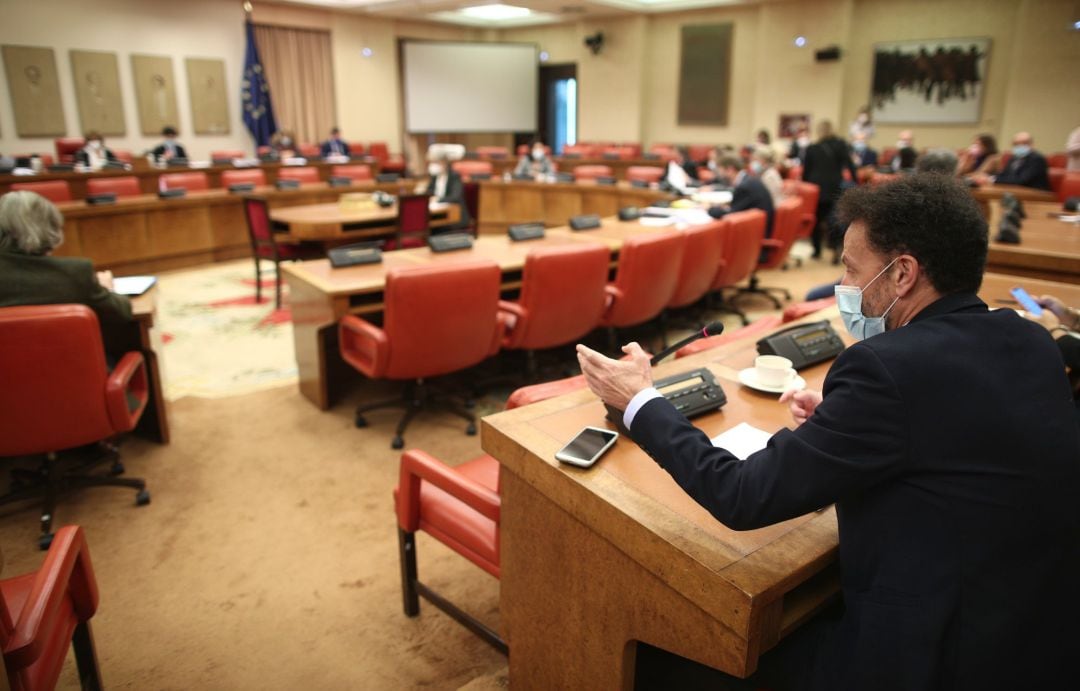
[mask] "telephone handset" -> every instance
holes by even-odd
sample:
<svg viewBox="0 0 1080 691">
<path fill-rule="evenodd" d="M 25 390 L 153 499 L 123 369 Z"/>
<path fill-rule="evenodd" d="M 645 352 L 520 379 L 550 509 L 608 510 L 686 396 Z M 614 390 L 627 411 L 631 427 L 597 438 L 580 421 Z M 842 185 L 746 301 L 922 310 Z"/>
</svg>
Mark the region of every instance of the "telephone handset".
<svg viewBox="0 0 1080 691">
<path fill-rule="evenodd" d="M 762 355 L 779 355 L 792 361 L 793 367 L 797 370 L 834 358 L 842 352 L 845 347 L 843 342 L 827 320 L 817 322 L 797 325 L 782 330 L 761 339 L 757 342 L 757 352 Z"/>
</svg>

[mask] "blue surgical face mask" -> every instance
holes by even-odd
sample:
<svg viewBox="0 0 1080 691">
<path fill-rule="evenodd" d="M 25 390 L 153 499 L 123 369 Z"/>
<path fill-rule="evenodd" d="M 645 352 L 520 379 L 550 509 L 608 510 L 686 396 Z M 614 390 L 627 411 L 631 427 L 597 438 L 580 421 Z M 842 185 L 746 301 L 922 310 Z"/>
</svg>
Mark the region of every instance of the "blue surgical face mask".
<svg viewBox="0 0 1080 691">
<path fill-rule="evenodd" d="M 862 313 L 862 298 L 865 290 L 895 263 L 898 257 L 887 265 L 864 287 L 840 285 L 835 286 L 835 293 L 837 300 L 837 305 L 844 325 L 853 338 L 860 340 L 883 333 L 886 329 L 885 323 L 887 315 L 898 300 L 899 296 L 894 300 L 880 317 L 869 317 Z"/>
<path fill-rule="evenodd" d="M 1016 145 L 1012 147 L 1012 154 L 1017 157 L 1023 157 L 1027 155 L 1031 152 L 1031 147 L 1027 145 Z"/>
<path fill-rule="evenodd" d="M 862 152 L 866 150 L 867 146 L 865 142 L 859 141 L 853 142 L 853 147 L 855 151 Z"/>
<path fill-rule="evenodd" d="M 760 162 L 755 160 L 750 163 L 750 168 L 755 174 L 759 175 L 763 172 L 764 168 L 763 164 Z"/>
</svg>

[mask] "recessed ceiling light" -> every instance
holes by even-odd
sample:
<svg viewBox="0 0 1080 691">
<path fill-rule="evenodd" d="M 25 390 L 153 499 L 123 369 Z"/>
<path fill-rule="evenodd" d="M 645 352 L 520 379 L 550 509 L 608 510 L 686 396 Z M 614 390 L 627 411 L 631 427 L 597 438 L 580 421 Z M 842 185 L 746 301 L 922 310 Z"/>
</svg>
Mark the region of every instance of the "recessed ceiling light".
<svg viewBox="0 0 1080 691">
<path fill-rule="evenodd" d="M 363 57 L 368 58 L 372 56 L 373 52 L 371 48 L 369 47 L 364 47 L 361 52 L 361 53 Z"/>
<path fill-rule="evenodd" d="M 531 14 L 531 10 L 527 8 L 501 4 L 495 4 L 483 5 L 461 8 L 460 13 L 470 17 L 489 20 L 499 20 L 514 19 L 526 17 Z"/>
<path fill-rule="evenodd" d="M 539 60 L 542 62 L 546 62 L 549 58 L 550 57 L 548 52 L 546 51 L 541 51 L 539 54 Z"/>
<path fill-rule="evenodd" d="M 805 46 L 808 40 L 803 36 L 800 35 L 795 37 L 794 41 L 794 45 L 801 48 Z"/>
</svg>

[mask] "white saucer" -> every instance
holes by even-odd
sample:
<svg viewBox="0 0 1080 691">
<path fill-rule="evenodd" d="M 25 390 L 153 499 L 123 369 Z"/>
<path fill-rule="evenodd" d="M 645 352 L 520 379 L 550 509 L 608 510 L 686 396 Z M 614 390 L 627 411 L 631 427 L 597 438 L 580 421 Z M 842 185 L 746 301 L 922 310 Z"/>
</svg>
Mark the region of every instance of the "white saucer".
<svg viewBox="0 0 1080 691">
<path fill-rule="evenodd" d="M 756 370 L 753 366 L 739 371 L 738 376 L 739 382 L 750 388 L 763 392 L 780 394 L 787 390 L 803 390 L 806 386 L 806 381 L 800 376 L 796 374 L 787 384 L 778 386 L 771 386 L 760 383 L 756 376 Z"/>
</svg>

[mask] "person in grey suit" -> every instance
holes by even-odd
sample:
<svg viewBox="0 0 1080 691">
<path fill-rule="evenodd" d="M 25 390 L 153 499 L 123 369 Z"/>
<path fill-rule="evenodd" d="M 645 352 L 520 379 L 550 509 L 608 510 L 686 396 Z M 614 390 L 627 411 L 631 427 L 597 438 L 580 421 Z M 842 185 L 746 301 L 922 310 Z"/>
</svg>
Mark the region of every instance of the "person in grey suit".
<svg viewBox="0 0 1080 691">
<path fill-rule="evenodd" d="M 739 158 L 727 155 L 721 158 L 717 165 L 717 172 L 733 182 L 733 197 L 730 204 L 713 206 L 708 209 L 709 215 L 715 218 L 721 218 L 729 213 L 751 209 L 759 209 L 765 211 L 767 220 L 765 237 L 772 237 L 775 211 L 771 194 L 759 178 L 748 174 Z"/>
<path fill-rule="evenodd" d="M 16 191 L 0 196 L 0 307 L 27 305 L 80 304 L 90 307 L 98 316 L 107 355 L 118 357 L 128 349 L 120 342 L 117 328 L 132 321 L 131 303 L 126 297 L 111 292 L 112 277 L 109 271 L 95 273 L 90 259 L 75 257 L 54 257 L 49 254 L 63 242 L 63 216 L 52 203 L 34 192 Z"/>
<path fill-rule="evenodd" d="M 1080 617 L 1080 601 L 1074 595 L 1080 557 L 1080 434 L 1061 354 L 1044 329 L 1007 309 L 991 309 L 977 297 L 988 252 L 988 226 L 968 188 L 950 176 L 918 173 L 885 185 L 851 190 L 839 202 L 839 218 L 849 225 L 844 242 L 845 276 L 836 291 L 841 320 L 856 342 L 835 358 L 821 392 L 788 390 L 779 400 L 790 404 L 795 429 L 779 429 L 764 448 L 743 460 L 716 446 L 652 387 L 649 358 L 636 343 L 624 347 L 630 358 L 614 361 L 579 344 L 579 361 L 589 387 L 607 404 L 621 410 L 631 437 L 693 498 L 732 530 L 754 530 L 836 504 L 843 612 L 836 619 L 805 623 L 807 634 L 762 656 L 754 687 L 875 690 L 1065 688 L 1073 685 L 1080 631 L 1059 625 Z"/>
</svg>

